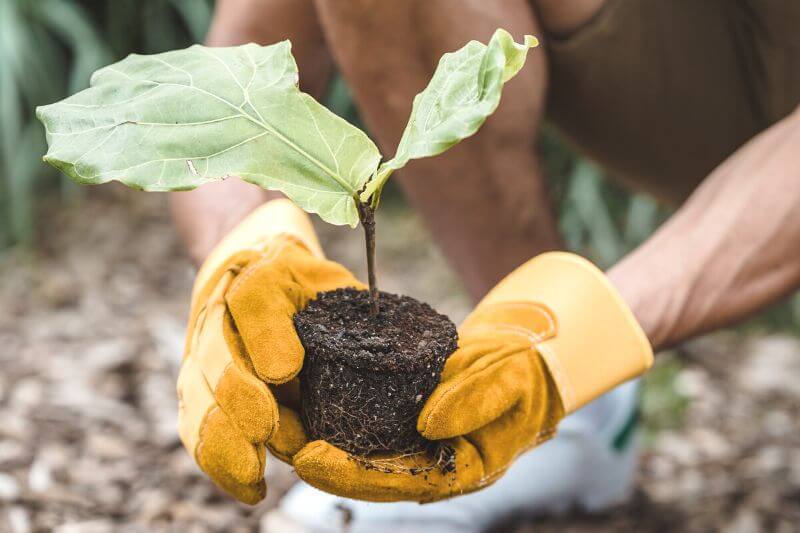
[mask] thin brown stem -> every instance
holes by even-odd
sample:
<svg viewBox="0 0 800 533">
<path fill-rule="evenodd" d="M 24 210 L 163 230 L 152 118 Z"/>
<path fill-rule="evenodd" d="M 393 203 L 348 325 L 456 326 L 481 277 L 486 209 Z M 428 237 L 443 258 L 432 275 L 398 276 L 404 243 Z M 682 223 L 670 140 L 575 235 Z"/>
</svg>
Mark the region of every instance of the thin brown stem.
<svg viewBox="0 0 800 533">
<path fill-rule="evenodd" d="M 376 277 L 375 252 L 375 228 L 374 209 L 367 204 L 359 201 L 358 206 L 359 217 L 364 229 L 366 249 L 369 287 L 371 303 L 370 312 L 371 316 L 376 316 L 379 312 L 379 295 Z"/>
</svg>

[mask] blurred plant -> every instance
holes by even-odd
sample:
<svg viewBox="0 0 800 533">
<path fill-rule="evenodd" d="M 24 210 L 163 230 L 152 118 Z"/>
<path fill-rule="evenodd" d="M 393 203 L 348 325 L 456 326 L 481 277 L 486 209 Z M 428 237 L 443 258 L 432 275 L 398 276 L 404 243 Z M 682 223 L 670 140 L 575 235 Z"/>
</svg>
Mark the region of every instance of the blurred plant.
<svg viewBox="0 0 800 533">
<path fill-rule="evenodd" d="M 643 242 L 665 221 L 672 211 L 646 195 L 633 193 L 608 178 L 600 168 L 575 154 L 551 127 L 545 126 L 539 141 L 539 149 L 550 185 L 553 201 L 559 213 L 559 225 L 568 248 L 591 258 L 604 269 L 610 267 L 624 255 Z M 786 331 L 800 334 L 800 293 L 789 296 L 743 324 L 737 329 L 743 332 L 758 331 Z"/>
<path fill-rule="evenodd" d="M 646 195 L 632 193 L 608 179 L 600 168 L 578 156 L 562 141 L 551 127 L 544 126 L 539 142 L 539 148 L 546 174 L 551 179 L 550 188 L 559 216 L 559 225 L 568 248 L 586 255 L 605 268 L 611 266 L 626 253 L 643 242 L 669 215 L 670 211 Z"/>
<path fill-rule="evenodd" d="M 86 78 L 96 64 L 108 60 L 106 49 L 82 8 L 64 0 L 43 0 L 38 2 L 19 0 L 6 0 L 0 4 L 0 164 L 3 175 L 0 184 L 3 220 L 0 246 L 16 240 L 30 240 L 33 226 L 33 190 L 37 177 L 46 173 L 39 161 L 42 151 L 46 146 L 41 128 L 33 122 L 33 110 L 36 105 L 56 99 L 68 88 L 77 89 L 81 77 Z"/>
<path fill-rule="evenodd" d="M 89 75 L 97 68 L 132 52 L 153 53 L 180 47 L 203 40 L 211 16 L 213 0 L 0 0 L 0 173 L 0 250 L 12 243 L 30 241 L 34 232 L 36 187 L 48 186 L 67 196 L 77 194 L 78 189 L 65 179 L 60 180 L 40 159 L 46 148 L 42 128 L 32 122 L 34 107 L 57 100 L 88 85 Z M 569 248 L 588 255 L 602 266 L 609 266 L 649 236 L 669 213 L 646 196 L 631 194 L 604 177 L 601 170 L 575 155 L 550 128 L 545 127 L 539 145 L 560 217 L 560 226 Z M 795 296 L 765 314 L 752 324 L 771 329 L 800 325 L 800 297 Z M 327 101 L 332 110 L 358 126 L 362 126 L 344 82 L 338 77 L 331 86 Z M 390 181 L 387 200 L 397 200 L 398 195 Z"/>
<path fill-rule="evenodd" d="M 36 106 L 53 102 L 88 85 L 89 76 L 95 69 L 131 52 L 153 53 L 202 40 L 211 16 L 212 0 L 1 0 L 0 5 L 0 173 L 0 249 L 17 242 L 28 242 L 32 239 L 35 225 L 36 187 L 57 185 L 66 196 L 77 190 L 41 163 L 41 156 L 46 150 L 43 129 L 34 120 L 33 112 Z"/>
<path fill-rule="evenodd" d="M 59 183 L 40 159 L 46 148 L 41 128 L 32 122 L 35 106 L 55 101 L 86 86 L 92 71 L 131 52 L 152 53 L 182 47 L 189 43 L 202 41 L 210 19 L 213 1 L 208 0 L 4 0 L 0 4 L 0 168 L 3 174 L 0 178 L 0 248 L 11 243 L 31 240 L 34 224 L 34 188 L 41 184 Z M 553 187 L 561 216 L 561 224 L 568 246 L 591 256 L 602 265 L 607 266 L 647 237 L 661 222 L 665 213 L 646 197 L 629 194 L 605 180 L 597 168 L 578 158 L 549 130 L 545 130 L 540 146 L 550 176 L 554 177 Z M 338 114 L 359 126 L 360 122 L 345 84 L 338 77 L 332 85 L 326 102 Z M 75 189 L 66 181 L 60 181 L 62 191 L 75 193 Z"/>
<path fill-rule="evenodd" d="M 679 376 L 684 366 L 674 353 L 668 352 L 658 356 L 655 366 L 642 378 L 644 383 L 640 406 L 646 442 L 651 442 L 654 436 L 664 430 L 680 428 L 683 424 L 690 401 L 680 390 L 678 383 Z"/>
</svg>

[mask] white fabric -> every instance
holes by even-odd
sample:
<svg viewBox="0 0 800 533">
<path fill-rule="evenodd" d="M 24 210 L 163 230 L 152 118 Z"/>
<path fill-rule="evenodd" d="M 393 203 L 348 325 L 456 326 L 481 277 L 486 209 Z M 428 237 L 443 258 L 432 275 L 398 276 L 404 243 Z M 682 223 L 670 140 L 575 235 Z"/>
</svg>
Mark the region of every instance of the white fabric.
<svg viewBox="0 0 800 533">
<path fill-rule="evenodd" d="M 604 508 L 624 500 L 630 494 L 637 460 L 636 445 L 631 445 L 621 452 L 613 449 L 611 445 L 613 439 L 630 419 L 637 402 L 637 382 L 627 382 L 563 419 L 556 437 L 519 458 L 504 476 L 490 487 L 474 493 L 435 503 L 422 505 L 407 502 L 393 503 L 374 503 L 345 499 L 328 494 L 301 483 L 292 488 L 283 499 L 278 510 L 269 514 L 264 521 L 264 530 L 269 533 L 316 532 L 341 532 L 345 507 L 352 515 L 348 533 L 397 533 L 423 531 L 437 533 L 477 533 L 505 515 L 518 513 L 553 512 L 565 511 L 576 504 L 590 511 Z"/>
</svg>

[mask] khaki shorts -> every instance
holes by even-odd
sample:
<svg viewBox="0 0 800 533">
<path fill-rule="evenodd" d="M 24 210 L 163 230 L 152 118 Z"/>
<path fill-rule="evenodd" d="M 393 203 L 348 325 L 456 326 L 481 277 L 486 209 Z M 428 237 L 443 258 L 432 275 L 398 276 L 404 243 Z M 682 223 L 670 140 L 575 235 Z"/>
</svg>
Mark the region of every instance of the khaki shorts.
<svg viewBox="0 0 800 533">
<path fill-rule="evenodd" d="M 565 39 L 546 39 L 551 74 L 547 115 L 569 141 L 609 170 L 611 174 L 667 200 L 678 201 L 686 197 L 709 172 L 750 138 L 791 112 L 800 103 L 800 0 L 610 0 L 589 23 Z"/>
</svg>

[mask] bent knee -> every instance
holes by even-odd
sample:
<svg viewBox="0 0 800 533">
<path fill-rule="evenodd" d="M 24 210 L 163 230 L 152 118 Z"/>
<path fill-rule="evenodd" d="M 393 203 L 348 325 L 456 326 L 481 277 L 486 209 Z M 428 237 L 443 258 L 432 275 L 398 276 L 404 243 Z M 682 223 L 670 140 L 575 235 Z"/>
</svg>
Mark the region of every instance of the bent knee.
<svg viewBox="0 0 800 533">
<path fill-rule="evenodd" d="M 608 0 L 532 0 L 540 22 L 545 31 L 550 34 L 561 37 L 569 36 L 586 24 L 598 13 Z"/>
</svg>

